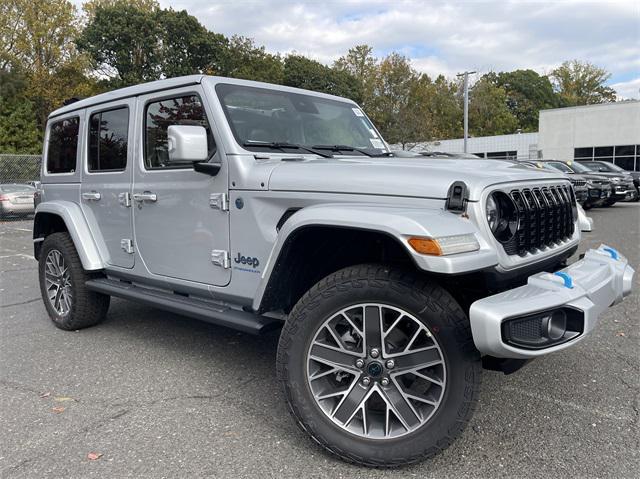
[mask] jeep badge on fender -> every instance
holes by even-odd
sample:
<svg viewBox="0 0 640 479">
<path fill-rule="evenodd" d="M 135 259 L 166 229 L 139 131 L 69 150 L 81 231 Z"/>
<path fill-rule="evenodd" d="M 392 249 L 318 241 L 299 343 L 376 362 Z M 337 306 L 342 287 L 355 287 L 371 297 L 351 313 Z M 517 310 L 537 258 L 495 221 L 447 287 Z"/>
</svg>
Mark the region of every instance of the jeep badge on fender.
<svg viewBox="0 0 640 479">
<path fill-rule="evenodd" d="M 597 326 L 599 316 L 631 291 L 634 273 L 623 254 L 604 244 L 565 266 L 577 250 L 581 237 L 579 213 L 571 181 L 562 172 L 525 168 L 515 162 L 475 158 L 441 159 L 392 153 L 363 110 L 349 99 L 289 87 L 228 78 L 194 75 L 128 87 L 71 103 L 49 114 L 41 172 L 43 196 L 35 215 L 33 236 L 42 296 L 48 315 L 57 327 L 72 331 L 100 323 L 107 315 L 111 296 L 126 298 L 255 335 L 281 328 L 276 369 L 288 406 L 302 430 L 330 452 L 350 462 L 377 467 L 412 463 L 437 454 L 463 432 L 478 402 L 483 367 L 513 372 L 528 360 L 577 345 Z"/>
<path fill-rule="evenodd" d="M 257 257 L 246 257 L 241 255 L 241 253 L 238 253 L 238 256 L 234 259 L 235 263 L 242 264 L 251 265 L 254 269 L 258 267 L 260 263 Z"/>
</svg>

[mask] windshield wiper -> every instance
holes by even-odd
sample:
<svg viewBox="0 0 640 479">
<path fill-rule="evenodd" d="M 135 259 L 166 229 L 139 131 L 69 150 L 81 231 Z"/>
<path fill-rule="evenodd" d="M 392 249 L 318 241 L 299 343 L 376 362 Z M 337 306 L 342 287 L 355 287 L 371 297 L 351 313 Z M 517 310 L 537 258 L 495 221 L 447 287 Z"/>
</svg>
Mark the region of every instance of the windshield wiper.
<svg viewBox="0 0 640 479">
<path fill-rule="evenodd" d="M 297 149 L 309 152 L 325 158 L 333 158 L 333 155 L 329 154 L 301 145 L 292 143 L 282 142 L 272 142 L 262 141 L 248 140 L 243 143 L 243 146 L 261 147 L 274 149 L 278 149 L 285 152 L 285 149 Z"/>
<path fill-rule="evenodd" d="M 346 145 L 313 145 L 313 149 L 323 149 L 330 150 L 335 152 L 346 151 L 355 151 L 370 157 L 391 156 L 391 153 L 387 152 L 380 154 L 374 154 L 364 149 L 359 148 Z"/>
</svg>

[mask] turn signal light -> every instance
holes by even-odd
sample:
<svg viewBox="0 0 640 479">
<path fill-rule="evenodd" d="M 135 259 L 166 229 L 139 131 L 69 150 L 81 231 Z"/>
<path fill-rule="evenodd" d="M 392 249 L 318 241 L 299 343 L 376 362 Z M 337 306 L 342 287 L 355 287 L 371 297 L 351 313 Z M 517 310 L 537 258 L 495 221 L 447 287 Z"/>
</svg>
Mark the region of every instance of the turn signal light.
<svg viewBox="0 0 640 479">
<path fill-rule="evenodd" d="M 474 251 L 481 249 L 474 234 L 463 234 L 461 235 L 456 235 L 433 238 L 427 237 L 411 237 L 407 240 L 410 245 L 417 253 L 435 256 L 441 256 Z"/>
</svg>

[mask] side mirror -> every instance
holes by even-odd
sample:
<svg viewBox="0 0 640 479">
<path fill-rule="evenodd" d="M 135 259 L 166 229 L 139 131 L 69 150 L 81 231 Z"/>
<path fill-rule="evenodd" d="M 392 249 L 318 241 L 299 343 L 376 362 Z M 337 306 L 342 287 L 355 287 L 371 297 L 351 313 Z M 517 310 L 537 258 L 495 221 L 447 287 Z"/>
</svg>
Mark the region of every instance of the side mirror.
<svg viewBox="0 0 640 479">
<path fill-rule="evenodd" d="M 181 125 L 170 125 L 167 130 L 169 163 L 204 161 L 208 159 L 208 153 L 207 136 L 205 128 L 201 126 Z"/>
</svg>

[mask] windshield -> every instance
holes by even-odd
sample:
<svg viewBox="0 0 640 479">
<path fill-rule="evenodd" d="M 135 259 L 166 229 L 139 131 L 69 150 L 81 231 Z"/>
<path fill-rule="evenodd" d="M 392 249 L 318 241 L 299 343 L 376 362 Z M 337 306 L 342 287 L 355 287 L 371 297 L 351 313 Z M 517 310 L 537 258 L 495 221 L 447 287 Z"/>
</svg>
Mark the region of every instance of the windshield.
<svg viewBox="0 0 640 479">
<path fill-rule="evenodd" d="M 593 173 L 594 170 L 580 163 L 576 162 L 572 162 L 571 164 L 571 168 L 577 173 Z"/>
<path fill-rule="evenodd" d="M 624 169 L 616 165 L 609 163 L 592 162 L 584 166 L 588 167 L 595 171 L 602 172 L 627 172 Z"/>
<path fill-rule="evenodd" d="M 263 151 L 274 148 L 272 144 L 302 145 L 310 148 L 320 146 L 335 145 L 363 150 L 362 152 L 338 147 L 338 153 L 344 149 L 346 154 L 365 154 L 376 155 L 388 152 L 386 146 L 369 120 L 357 106 L 345 101 L 340 101 L 309 95 L 269 89 L 230 84 L 217 84 L 216 91 L 237 142 L 245 148 L 254 151 Z"/>
<path fill-rule="evenodd" d="M 551 162 L 546 164 L 550 166 L 550 167 L 562 172 L 567 173 L 573 173 L 572 169 L 563 163 L 559 162 Z"/>
</svg>

